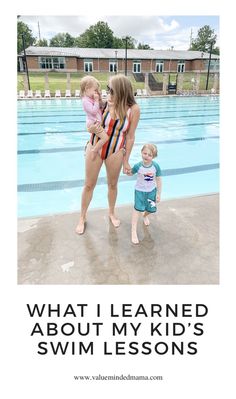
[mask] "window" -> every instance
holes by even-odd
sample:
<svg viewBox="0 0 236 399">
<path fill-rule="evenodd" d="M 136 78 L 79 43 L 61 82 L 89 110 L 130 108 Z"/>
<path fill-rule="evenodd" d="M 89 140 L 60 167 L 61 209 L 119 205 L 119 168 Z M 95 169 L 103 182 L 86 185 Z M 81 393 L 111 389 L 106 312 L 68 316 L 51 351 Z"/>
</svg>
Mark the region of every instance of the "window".
<svg viewBox="0 0 236 399">
<path fill-rule="evenodd" d="M 177 62 L 179 63 L 178 64 L 177 69 L 178 73 L 181 73 L 185 72 L 185 62 L 181 60 Z"/>
<path fill-rule="evenodd" d="M 217 60 L 211 59 L 210 66 L 210 71 L 213 72 L 219 72 L 219 60 Z M 204 60 L 204 69 L 207 70 L 208 70 L 209 60 L 208 58 L 208 60 Z"/>
<path fill-rule="evenodd" d="M 59 67 L 60 69 L 64 69 L 65 67 L 65 58 L 63 57 L 59 57 Z"/>
<path fill-rule="evenodd" d="M 220 65 L 219 60 L 212 60 L 213 62 L 212 61 L 211 69 L 212 69 L 216 72 L 218 72 L 220 68 Z"/>
<path fill-rule="evenodd" d="M 63 57 L 40 57 L 39 60 L 39 65 L 41 69 L 64 69 L 65 67 L 65 58 Z"/>
<path fill-rule="evenodd" d="M 117 72 L 117 65 L 115 61 L 110 61 L 109 64 L 109 71 L 112 72 Z"/>
<path fill-rule="evenodd" d="M 162 61 L 157 61 L 156 64 L 156 72 L 158 73 L 162 73 L 163 71 L 164 66 L 164 62 Z"/>
<path fill-rule="evenodd" d="M 140 73 L 141 71 L 141 62 L 139 61 L 134 61 L 133 64 L 133 72 L 136 73 Z"/>
<path fill-rule="evenodd" d="M 85 61 L 84 64 L 84 71 L 87 72 L 92 72 L 93 70 L 93 62 L 91 61 Z"/>
</svg>

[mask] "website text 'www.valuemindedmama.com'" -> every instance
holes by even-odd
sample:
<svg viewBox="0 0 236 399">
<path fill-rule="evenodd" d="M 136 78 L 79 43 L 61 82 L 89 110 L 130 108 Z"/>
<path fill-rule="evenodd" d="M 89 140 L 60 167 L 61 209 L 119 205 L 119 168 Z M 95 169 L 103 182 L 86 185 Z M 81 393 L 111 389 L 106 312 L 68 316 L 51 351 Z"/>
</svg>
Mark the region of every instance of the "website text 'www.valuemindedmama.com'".
<svg viewBox="0 0 236 399">
<path fill-rule="evenodd" d="M 119 380 L 128 381 L 126 380 L 134 381 L 141 380 L 141 381 L 145 380 L 154 381 L 161 381 L 163 380 L 163 376 L 140 376 L 136 375 L 136 376 L 128 374 L 129 375 L 120 374 L 122 375 L 103 375 L 99 374 L 97 375 L 76 375 L 74 376 L 74 380 L 81 381 L 102 381 Z"/>
</svg>

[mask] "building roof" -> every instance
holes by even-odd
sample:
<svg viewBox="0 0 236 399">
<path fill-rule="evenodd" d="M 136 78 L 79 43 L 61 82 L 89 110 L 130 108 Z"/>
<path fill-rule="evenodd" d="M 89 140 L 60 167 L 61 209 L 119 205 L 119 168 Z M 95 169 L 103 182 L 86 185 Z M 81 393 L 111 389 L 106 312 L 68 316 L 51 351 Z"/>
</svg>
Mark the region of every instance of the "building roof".
<svg viewBox="0 0 236 399">
<path fill-rule="evenodd" d="M 26 55 L 39 56 L 61 56 L 83 58 L 94 58 L 125 59 L 125 49 L 91 48 L 79 48 L 75 47 L 71 48 L 59 47 L 41 47 L 31 46 L 26 49 Z M 143 59 L 178 60 L 180 60 L 208 59 L 210 54 L 199 51 L 169 50 L 147 50 L 131 49 L 127 49 L 127 59 Z M 218 55 L 212 54 L 212 59 L 217 59 L 221 58 Z M 23 52 L 20 54 L 23 55 Z"/>
</svg>

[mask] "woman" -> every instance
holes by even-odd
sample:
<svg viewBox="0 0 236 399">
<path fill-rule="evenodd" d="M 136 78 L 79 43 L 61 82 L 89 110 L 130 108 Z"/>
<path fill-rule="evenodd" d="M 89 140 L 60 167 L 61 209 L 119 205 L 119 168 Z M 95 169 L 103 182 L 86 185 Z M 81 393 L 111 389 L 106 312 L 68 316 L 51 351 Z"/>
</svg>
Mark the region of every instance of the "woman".
<svg viewBox="0 0 236 399">
<path fill-rule="evenodd" d="M 115 214 L 115 206 L 117 195 L 117 184 L 121 169 L 123 164 L 123 173 L 128 174 L 131 170 L 129 163 L 130 154 L 134 143 L 136 126 L 137 127 L 140 115 L 140 110 L 138 105 L 135 101 L 131 84 L 128 78 L 124 75 L 118 74 L 110 78 L 108 89 L 108 100 L 107 105 L 103 113 L 103 126 L 110 139 L 102 147 L 100 155 L 93 159 L 91 150 L 96 143 L 98 139 L 94 132 L 98 133 L 100 125 L 96 124 L 89 128 L 89 132 L 91 133 L 91 137 L 86 149 L 85 179 L 85 183 L 82 194 L 80 219 L 76 229 L 76 234 L 83 234 L 85 229 L 86 216 L 87 210 L 92 198 L 93 193 L 101 167 L 104 162 L 106 168 L 108 189 L 109 217 L 111 222 L 115 227 L 119 227 L 120 221 Z"/>
</svg>

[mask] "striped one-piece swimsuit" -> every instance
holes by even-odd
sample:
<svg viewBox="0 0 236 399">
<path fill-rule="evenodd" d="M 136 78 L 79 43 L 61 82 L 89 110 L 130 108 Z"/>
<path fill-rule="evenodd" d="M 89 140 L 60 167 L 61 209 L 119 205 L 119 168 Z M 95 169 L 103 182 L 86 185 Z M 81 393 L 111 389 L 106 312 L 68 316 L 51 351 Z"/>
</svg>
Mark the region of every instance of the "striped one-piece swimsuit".
<svg viewBox="0 0 236 399">
<path fill-rule="evenodd" d="M 112 154 L 119 151 L 120 149 L 124 148 L 126 139 L 126 133 L 129 127 L 130 123 L 130 118 L 131 108 L 128 109 L 126 116 L 122 119 L 112 119 L 109 111 L 108 107 L 104 110 L 102 122 L 102 125 L 106 132 L 109 137 L 108 141 L 102 147 L 100 155 L 103 160 L 107 158 Z M 99 138 L 94 134 L 91 135 L 90 144 L 94 145 L 98 142 Z"/>
</svg>

